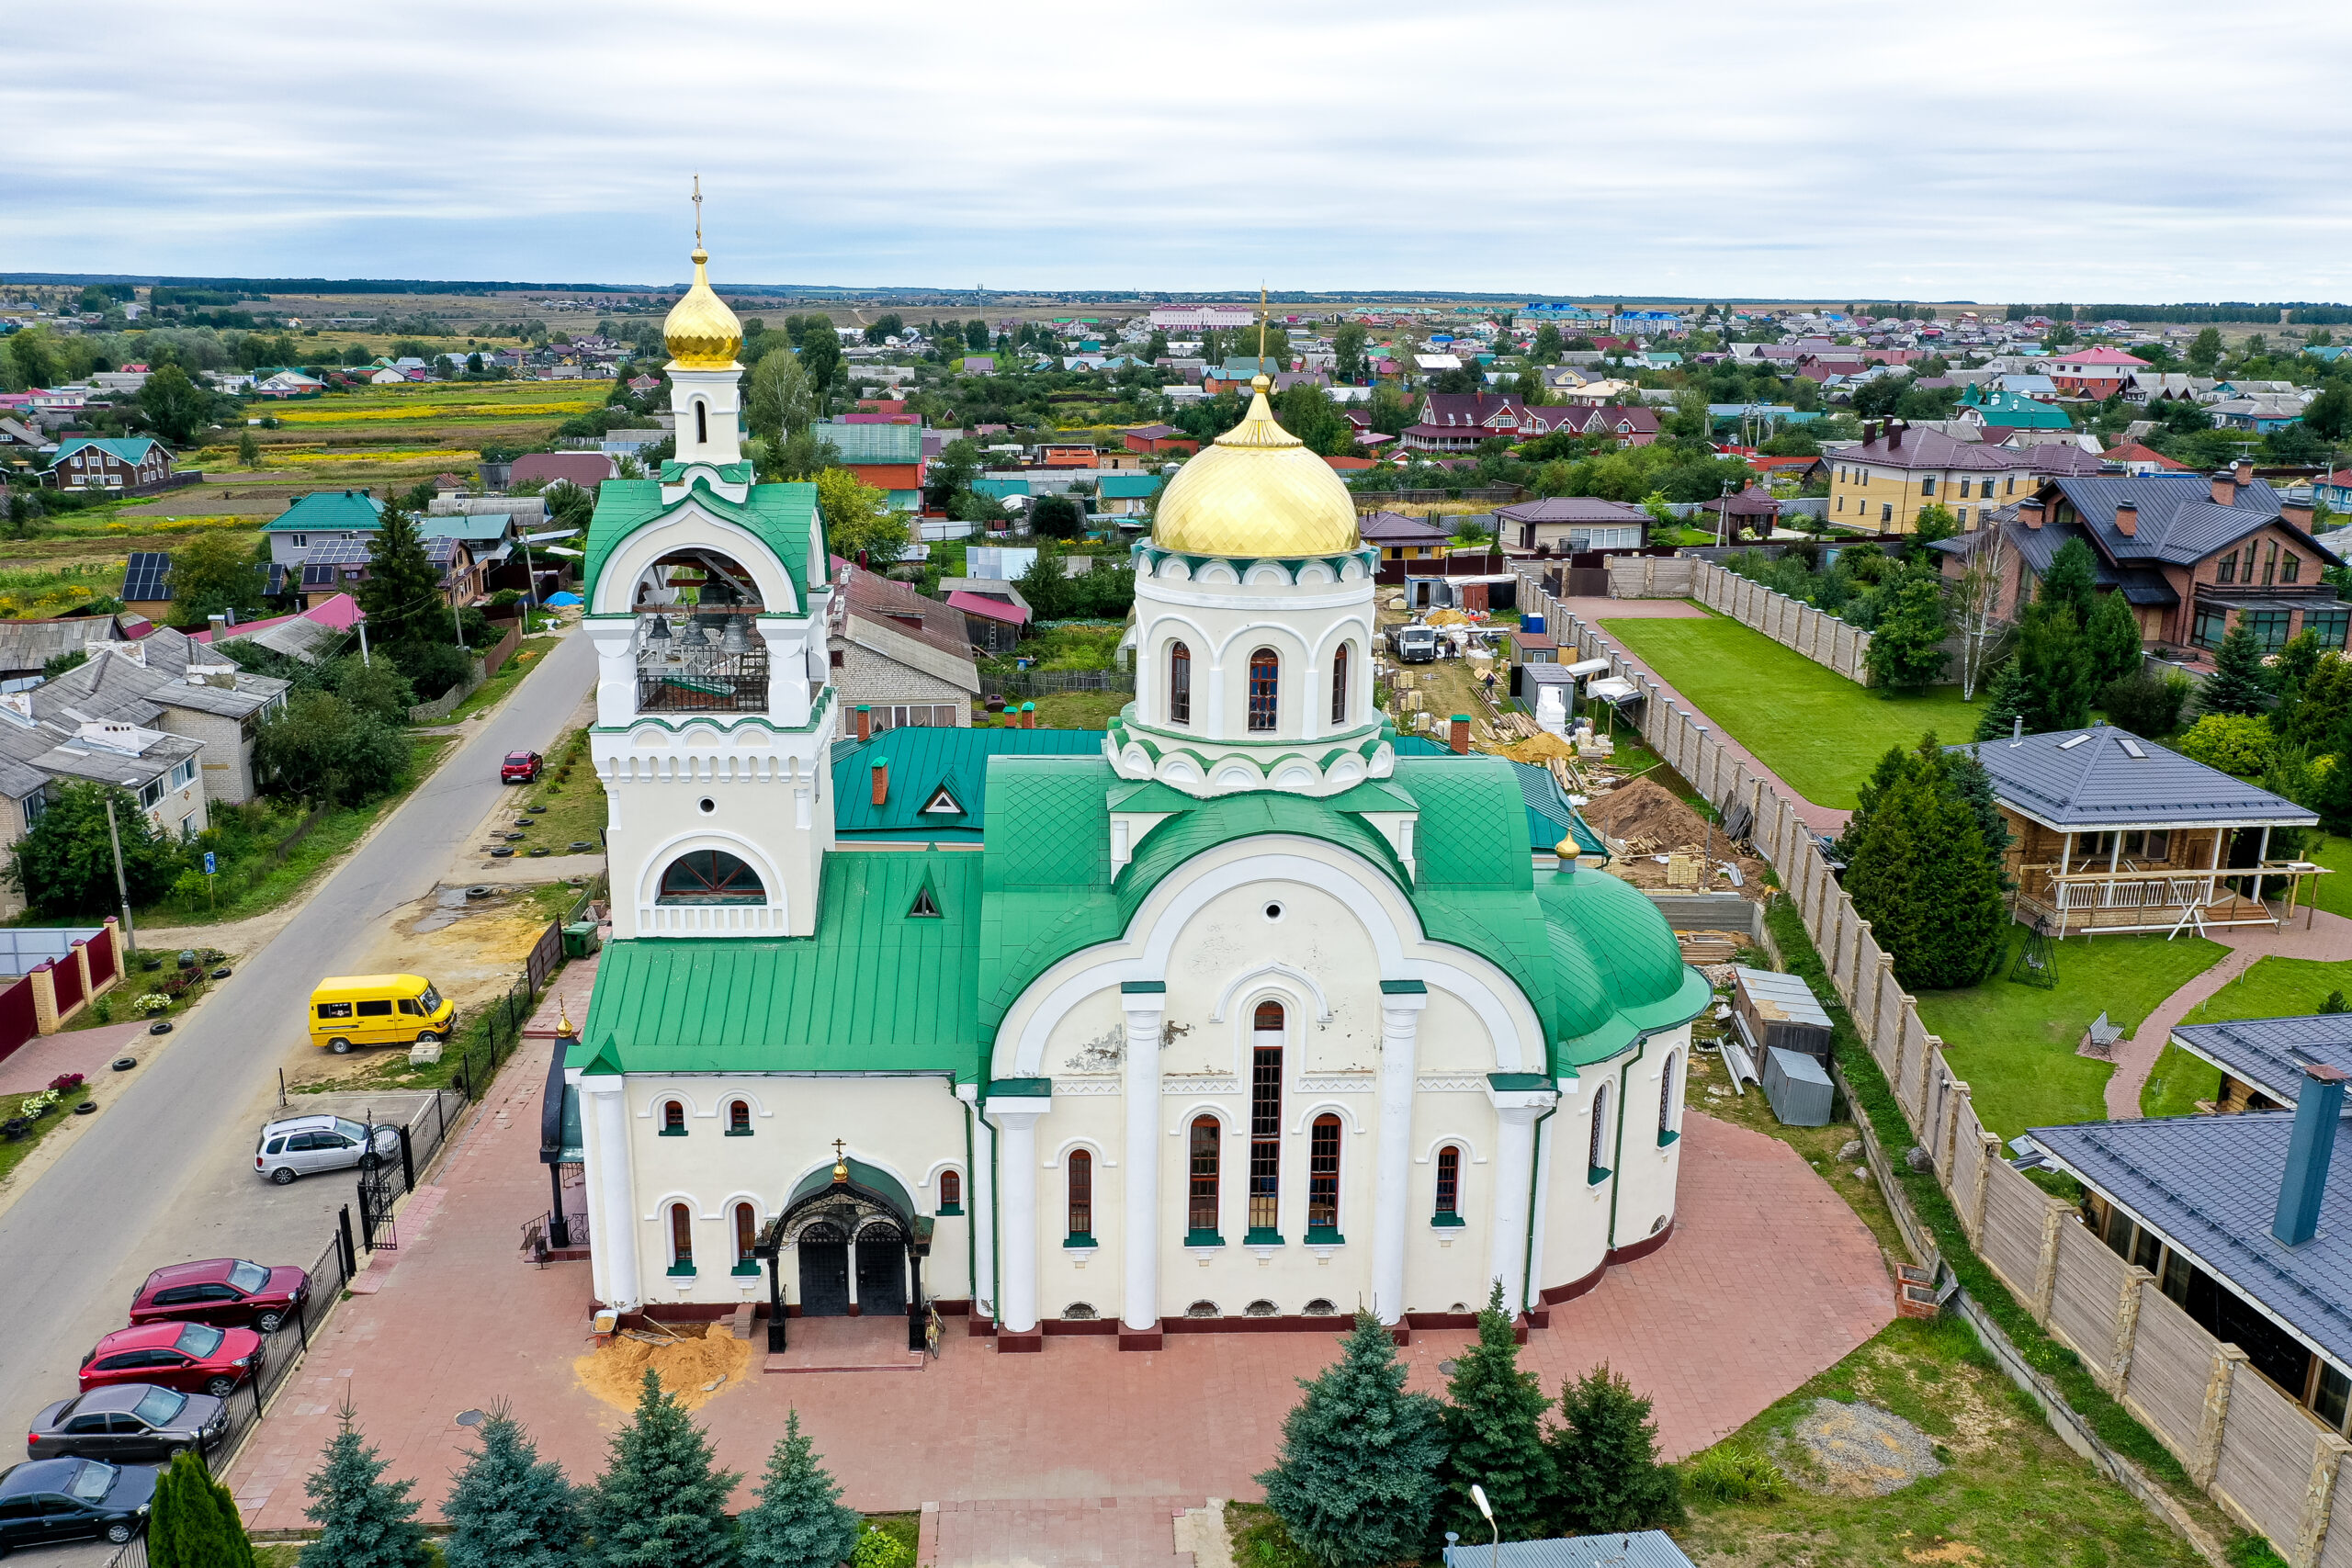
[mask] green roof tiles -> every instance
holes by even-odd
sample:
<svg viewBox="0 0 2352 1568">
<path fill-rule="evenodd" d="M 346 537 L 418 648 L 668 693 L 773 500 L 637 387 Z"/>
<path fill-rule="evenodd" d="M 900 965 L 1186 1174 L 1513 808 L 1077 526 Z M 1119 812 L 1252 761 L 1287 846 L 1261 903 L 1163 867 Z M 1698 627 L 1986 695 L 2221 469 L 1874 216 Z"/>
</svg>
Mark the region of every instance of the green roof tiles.
<svg viewBox="0 0 2352 1568">
<path fill-rule="evenodd" d="M 379 531 L 384 504 L 363 491 L 315 491 L 297 499 L 288 510 L 264 525 L 264 532 L 323 532 Z"/>
<path fill-rule="evenodd" d="M 626 538 L 642 525 L 693 503 L 718 517 L 747 528 L 774 552 L 804 606 L 810 590 L 811 531 L 822 528 L 814 483 L 754 485 L 742 502 L 729 502 L 699 479 L 679 502 L 664 504 L 658 480 L 607 479 L 601 484 L 587 538 L 584 570 L 590 604 L 594 604 L 596 585 L 606 561 Z"/>
<path fill-rule="evenodd" d="M 986 771 L 990 758 L 1001 755 L 1100 755 L 1103 732 L 1094 730 L 978 728 L 910 727 L 885 731 L 864 742 L 851 740 L 835 745 L 832 762 L 837 835 L 845 838 L 927 839 L 941 842 L 978 840 L 984 818 Z M 883 806 L 873 805 L 869 769 L 886 752 L 891 762 L 888 790 Z M 925 810 L 944 785 L 960 812 Z"/>
</svg>

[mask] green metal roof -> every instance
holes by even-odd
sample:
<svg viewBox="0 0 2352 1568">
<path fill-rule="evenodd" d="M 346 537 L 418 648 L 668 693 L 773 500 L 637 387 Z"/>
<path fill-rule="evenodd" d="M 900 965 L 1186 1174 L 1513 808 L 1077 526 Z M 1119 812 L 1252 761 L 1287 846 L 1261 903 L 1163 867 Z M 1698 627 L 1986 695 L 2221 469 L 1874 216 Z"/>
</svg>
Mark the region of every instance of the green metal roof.
<svg viewBox="0 0 2352 1568">
<path fill-rule="evenodd" d="M 1100 755 L 1104 734 L 1098 730 L 981 728 L 910 727 L 885 731 L 864 742 L 850 740 L 834 746 L 832 764 L 837 838 L 922 839 L 942 842 L 978 841 L 984 819 L 986 771 L 990 758 L 1001 755 Z M 869 769 L 886 755 L 890 764 L 888 794 L 881 807 L 873 805 Z M 953 814 L 923 810 L 943 786 L 962 810 Z"/>
<path fill-rule="evenodd" d="M 1148 499 L 1158 492 L 1164 481 L 1161 476 L 1155 474 L 1140 475 L 1106 475 L 1100 481 L 1098 493 L 1103 499 Z"/>
<path fill-rule="evenodd" d="M 847 1168 L 848 1184 L 883 1201 L 907 1220 L 914 1220 L 917 1211 L 904 1186 L 888 1173 L 853 1156 L 844 1156 L 840 1162 Z M 794 1188 L 785 1206 L 786 1210 L 833 1186 L 833 1166 L 826 1165 L 808 1174 Z"/>
<path fill-rule="evenodd" d="M 910 464 L 922 461 L 922 430 L 916 424 L 879 423 L 827 423 L 811 425 L 812 434 L 834 446 L 844 464 Z"/>
<path fill-rule="evenodd" d="M 384 503 L 362 491 L 316 491 L 300 497 L 284 513 L 264 525 L 264 532 L 288 532 L 375 531 L 380 529 Z"/>
<path fill-rule="evenodd" d="M 150 437 L 113 438 L 76 436 L 62 439 L 51 468 L 62 466 L 70 456 L 86 448 L 96 448 L 107 453 L 124 463 L 135 466 L 145 461 L 150 452 L 159 447 L 160 443 Z"/>
<path fill-rule="evenodd" d="M 2005 389 L 1987 390 L 1973 384 L 1964 389 L 1960 406 L 1978 409 L 1988 424 L 2018 428 L 2071 429 L 2073 421 L 2064 409 Z"/>
<path fill-rule="evenodd" d="M 1605 842 L 1577 812 L 1555 778 L 1546 768 L 1534 764 L 1513 762 L 1525 805 L 1531 844 L 1534 850 L 1555 849 L 1562 839 L 1574 839 L 1578 853 L 1608 857 Z"/>
<path fill-rule="evenodd" d="M 743 502 L 729 501 L 698 478 L 691 490 L 676 502 L 664 504 L 659 480 L 607 479 L 601 484 L 587 537 L 585 569 L 591 605 L 603 566 L 625 538 L 641 526 L 693 504 L 751 531 L 773 550 L 804 605 L 812 585 L 808 581 L 811 531 L 822 527 L 814 483 L 753 485 Z"/>
</svg>

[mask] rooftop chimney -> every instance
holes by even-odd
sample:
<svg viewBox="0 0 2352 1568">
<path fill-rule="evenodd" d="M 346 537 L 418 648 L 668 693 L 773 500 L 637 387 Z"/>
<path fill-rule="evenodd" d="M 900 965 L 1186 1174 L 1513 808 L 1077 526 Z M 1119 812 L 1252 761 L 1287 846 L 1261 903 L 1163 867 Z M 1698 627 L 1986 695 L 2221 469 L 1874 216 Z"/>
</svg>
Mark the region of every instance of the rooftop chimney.
<svg viewBox="0 0 2352 1568">
<path fill-rule="evenodd" d="M 2282 499 L 2279 514 L 2283 520 L 2308 532 L 2312 526 L 2314 520 L 2314 508 L 2312 500 L 2290 501 Z"/>
<path fill-rule="evenodd" d="M 1451 716 L 1449 743 L 1452 750 L 1458 754 L 1466 754 L 1469 749 L 1471 720 L 1468 714 L 1455 714 Z"/>
<path fill-rule="evenodd" d="M 2345 1096 L 2346 1072 L 2323 1064 L 2306 1063 L 2272 1234 L 2277 1240 L 2290 1248 L 2311 1241 L 2316 1233 Z"/>
<path fill-rule="evenodd" d="M 1033 730 L 1036 726 L 1035 705 L 1034 702 L 1024 702 L 1021 708 L 1021 728 Z"/>
<path fill-rule="evenodd" d="M 2136 537 L 2137 513 L 2136 502 L 2127 498 L 2118 502 L 2115 511 L 2115 525 L 2119 533 L 2128 538 Z"/>
<path fill-rule="evenodd" d="M 887 756 L 876 760 L 871 765 L 871 804 L 877 808 L 886 804 L 888 792 L 889 779 L 889 761 Z"/>
<path fill-rule="evenodd" d="M 2234 505 L 2238 486 L 2236 477 L 2232 469 L 2225 468 L 2216 470 L 2211 477 L 2211 500 L 2215 505 L 2227 506 Z"/>
<path fill-rule="evenodd" d="M 2043 526 L 2045 513 L 2044 503 L 2038 496 L 2020 502 L 2018 508 L 2018 517 L 2029 529 L 2038 531 Z"/>
<path fill-rule="evenodd" d="M 2014 748 L 2021 745 L 2023 737 L 2022 727 L 2022 714 L 2013 716 L 2013 728 L 2010 746 Z"/>
<path fill-rule="evenodd" d="M 870 705 L 860 705 L 855 708 L 854 731 L 856 739 L 862 742 L 870 739 L 872 735 L 872 719 Z"/>
<path fill-rule="evenodd" d="M 1906 425 L 1905 422 L 1899 420 L 1891 420 L 1889 423 L 1888 446 L 1899 449 L 1902 446 Z"/>
<path fill-rule="evenodd" d="M 2242 487 L 2250 485 L 2255 478 L 2254 466 L 2249 458 L 2240 458 L 2233 464 L 2233 473 L 2236 483 Z"/>
</svg>

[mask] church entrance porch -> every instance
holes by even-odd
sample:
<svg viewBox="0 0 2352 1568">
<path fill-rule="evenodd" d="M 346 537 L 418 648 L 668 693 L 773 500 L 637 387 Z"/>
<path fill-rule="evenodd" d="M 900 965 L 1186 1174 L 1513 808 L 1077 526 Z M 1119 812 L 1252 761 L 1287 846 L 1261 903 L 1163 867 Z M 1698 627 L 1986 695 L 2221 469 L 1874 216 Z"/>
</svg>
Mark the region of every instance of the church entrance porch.
<svg viewBox="0 0 2352 1568">
<path fill-rule="evenodd" d="M 923 1350 L 909 1348 L 903 1322 L 890 1316 L 862 1316 L 803 1317 L 793 1320 L 789 1348 L 765 1356 L 762 1369 L 765 1373 L 786 1374 L 923 1371 L 931 1359 Z"/>
<path fill-rule="evenodd" d="M 930 1247 L 932 1218 L 917 1215 L 903 1186 L 887 1173 L 837 1150 L 836 1162 L 804 1178 L 751 1248 L 751 1256 L 766 1266 L 770 1290 L 768 1348 L 772 1355 L 786 1352 L 797 1331 L 790 1323 L 838 1318 L 882 1320 L 892 1324 L 903 1348 L 921 1349 L 929 1318 L 921 1269 Z M 797 1286 L 789 1303 L 786 1299 L 786 1278 Z"/>
<path fill-rule="evenodd" d="M 848 1269 L 849 1240 L 847 1234 L 836 1225 L 821 1222 L 802 1231 L 796 1246 L 798 1256 L 798 1305 L 803 1317 L 846 1316 L 853 1312 Z"/>
<path fill-rule="evenodd" d="M 904 1233 L 888 1223 L 874 1223 L 861 1229 L 855 1239 L 858 1310 L 862 1315 L 905 1315 L 908 1300 L 907 1275 L 909 1260 Z"/>
</svg>

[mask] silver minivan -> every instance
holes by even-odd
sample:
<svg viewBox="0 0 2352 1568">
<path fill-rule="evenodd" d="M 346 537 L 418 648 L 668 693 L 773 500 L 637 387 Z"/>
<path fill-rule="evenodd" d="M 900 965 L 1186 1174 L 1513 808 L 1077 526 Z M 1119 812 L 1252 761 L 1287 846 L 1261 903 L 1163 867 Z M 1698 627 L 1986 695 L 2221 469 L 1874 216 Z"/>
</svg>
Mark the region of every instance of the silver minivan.
<svg viewBox="0 0 2352 1568">
<path fill-rule="evenodd" d="M 264 1126 L 256 1146 L 255 1169 L 278 1185 L 291 1183 L 298 1176 L 354 1168 L 374 1169 L 379 1160 L 398 1157 L 400 1146 L 399 1128 L 379 1124 L 371 1130 L 361 1122 L 327 1115 L 308 1115 L 277 1120 Z"/>
</svg>

